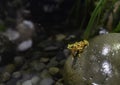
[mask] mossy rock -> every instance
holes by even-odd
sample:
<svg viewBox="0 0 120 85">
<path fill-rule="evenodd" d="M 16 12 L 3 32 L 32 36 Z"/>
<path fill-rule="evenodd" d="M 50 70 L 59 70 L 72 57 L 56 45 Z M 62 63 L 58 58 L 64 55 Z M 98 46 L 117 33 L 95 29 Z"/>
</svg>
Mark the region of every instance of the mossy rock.
<svg viewBox="0 0 120 85">
<path fill-rule="evenodd" d="M 120 83 L 120 34 L 118 33 L 112 33 L 108 34 L 100 35 L 90 40 L 89 41 L 89 46 L 86 47 L 82 53 L 81 52 L 79 58 L 78 56 L 75 62 L 74 63 L 74 59 L 72 55 L 68 58 L 65 64 L 64 71 L 64 77 L 65 85 L 119 85 Z"/>
</svg>

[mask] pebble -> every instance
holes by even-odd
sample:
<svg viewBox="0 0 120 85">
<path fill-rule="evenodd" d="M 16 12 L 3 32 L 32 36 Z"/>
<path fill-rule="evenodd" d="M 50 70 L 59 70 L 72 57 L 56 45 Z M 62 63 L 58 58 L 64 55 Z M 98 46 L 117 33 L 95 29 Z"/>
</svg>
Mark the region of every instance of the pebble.
<svg viewBox="0 0 120 85">
<path fill-rule="evenodd" d="M 45 63 L 49 61 L 49 58 L 41 58 L 40 61 L 41 63 Z"/>
<path fill-rule="evenodd" d="M 31 64 L 32 69 L 37 70 L 35 71 L 40 71 L 46 67 L 47 66 L 43 63 L 39 63 L 38 61 L 33 61 Z"/>
<path fill-rule="evenodd" d="M 23 82 L 22 85 L 32 85 L 32 84 L 31 80 L 27 80 Z"/>
<path fill-rule="evenodd" d="M 32 43 L 33 43 L 31 39 L 27 40 L 26 40 L 20 43 L 17 48 L 18 51 L 25 51 L 32 47 Z"/>
<path fill-rule="evenodd" d="M 59 79 L 55 84 L 56 85 L 63 85 L 62 80 L 63 79 Z"/>
<path fill-rule="evenodd" d="M 99 30 L 99 34 L 101 35 L 102 34 L 108 34 L 108 32 L 105 28 L 101 27 Z"/>
<path fill-rule="evenodd" d="M 13 64 L 9 64 L 5 67 L 4 72 L 12 73 L 15 69 L 15 65 Z"/>
<path fill-rule="evenodd" d="M 22 77 L 22 79 L 18 82 L 22 82 L 23 84 L 24 81 L 31 80 L 31 79 L 33 76 L 33 74 L 31 74 L 28 72 L 23 72 Z"/>
<path fill-rule="evenodd" d="M 58 73 L 59 72 L 59 68 L 55 67 L 50 67 L 49 69 L 49 73 L 52 75 L 54 75 Z"/>
<path fill-rule="evenodd" d="M 5 82 L 9 80 L 11 76 L 11 74 L 7 72 L 5 72 L 4 74 L 3 72 L 2 78 L 2 82 Z"/>
<path fill-rule="evenodd" d="M 22 85 L 22 82 L 21 81 L 17 81 L 16 84 L 17 85 Z"/>
<path fill-rule="evenodd" d="M 5 84 L 8 85 L 16 85 L 16 84 L 18 80 L 19 79 L 12 78 Z"/>
<path fill-rule="evenodd" d="M 40 74 L 40 78 L 42 78 L 42 79 L 51 77 L 51 76 L 48 71 L 49 70 L 43 70 Z"/>
<path fill-rule="evenodd" d="M 40 83 L 40 85 L 52 85 L 54 82 L 55 81 L 51 78 L 47 78 L 43 79 Z"/>
<path fill-rule="evenodd" d="M 58 62 L 57 62 L 55 57 L 53 57 L 50 61 L 48 65 L 46 66 L 49 67 L 53 67 L 58 65 Z"/>
<path fill-rule="evenodd" d="M 21 72 L 17 71 L 19 72 L 13 72 L 12 77 L 15 78 L 20 78 L 22 76 Z"/>
<path fill-rule="evenodd" d="M 10 28 L 8 28 L 4 34 L 6 36 L 10 39 L 9 40 L 13 41 L 17 40 L 20 36 L 19 32 L 16 31 Z"/>
<path fill-rule="evenodd" d="M 22 56 L 16 56 L 14 59 L 15 64 L 18 65 L 22 65 L 24 62 L 24 60 Z"/>
<path fill-rule="evenodd" d="M 58 50 L 60 48 L 56 46 L 49 46 L 45 48 L 44 47 L 44 51 L 51 51 Z"/>
<path fill-rule="evenodd" d="M 38 85 L 38 84 L 40 81 L 40 77 L 36 76 L 34 76 L 34 78 L 33 76 L 31 80 L 32 84 L 33 85 Z"/>
<path fill-rule="evenodd" d="M 63 34 L 57 34 L 56 36 L 56 40 L 59 41 L 61 41 L 65 39 L 67 37 Z"/>
<path fill-rule="evenodd" d="M 33 22 L 32 22 L 28 20 L 24 20 L 23 23 L 25 27 L 26 25 L 26 29 L 27 28 L 34 30 L 34 26 Z"/>
</svg>

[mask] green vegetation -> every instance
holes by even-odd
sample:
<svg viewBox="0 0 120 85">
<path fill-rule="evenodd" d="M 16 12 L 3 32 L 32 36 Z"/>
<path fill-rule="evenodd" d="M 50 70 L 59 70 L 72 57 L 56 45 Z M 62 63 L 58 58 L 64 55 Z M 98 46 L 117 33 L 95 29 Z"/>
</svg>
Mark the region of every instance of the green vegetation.
<svg viewBox="0 0 120 85">
<path fill-rule="evenodd" d="M 72 9 L 71 10 L 69 18 L 69 20 L 71 19 L 72 23 L 73 21 L 74 26 L 80 29 L 83 33 L 82 35 L 84 39 L 87 39 L 94 35 L 96 30 L 101 27 L 103 27 L 110 32 L 120 32 L 120 15 L 119 17 L 120 13 L 120 1 L 118 0 L 85 0 L 84 4 L 82 1 L 78 0 L 76 0 L 76 1 Z"/>
<path fill-rule="evenodd" d="M 100 0 L 97 4 L 97 5 L 93 11 L 91 15 L 91 17 L 88 24 L 84 33 L 84 37 L 85 39 L 89 37 L 91 31 L 93 26 L 93 25 L 96 23 L 94 22 L 98 23 L 100 19 L 100 16 L 105 5 L 106 1 L 107 0 Z M 95 21 L 97 20 L 97 22 Z"/>
</svg>

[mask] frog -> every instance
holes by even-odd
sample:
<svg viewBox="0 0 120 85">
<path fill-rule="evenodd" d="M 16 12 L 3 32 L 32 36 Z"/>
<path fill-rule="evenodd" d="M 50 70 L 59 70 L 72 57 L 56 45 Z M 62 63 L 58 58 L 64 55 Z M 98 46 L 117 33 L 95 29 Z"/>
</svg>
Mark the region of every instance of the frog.
<svg viewBox="0 0 120 85">
<path fill-rule="evenodd" d="M 65 85 L 119 85 L 120 83 L 120 34 L 118 33 L 109 33 L 107 34 L 99 35 L 94 37 L 94 38 L 88 40 L 89 44 L 88 43 L 83 45 L 82 50 L 76 54 L 76 52 L 71 52 L 71 53 L 67 59 L 64 66 L 63 75 L 63 79 L 65 83 Z M 81 41 L 79 42 L 83 42 L 85 41 Z M 73 51 L 70 49 L 69 49 L 69 50 Z"/>
</svg>

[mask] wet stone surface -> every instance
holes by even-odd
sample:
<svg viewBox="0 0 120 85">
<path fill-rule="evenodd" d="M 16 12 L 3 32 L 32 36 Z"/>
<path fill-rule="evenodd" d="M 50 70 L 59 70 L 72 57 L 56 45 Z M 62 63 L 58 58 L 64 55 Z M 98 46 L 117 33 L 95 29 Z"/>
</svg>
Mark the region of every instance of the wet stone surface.
<svg viewBox="0 0 120 85">
<path fill-rule="evenodd" d="M 66 62 L 64 70 L 64 78 L 67 85 L 114 85 L 119 85 L 120 81 L 119 82 L 120 76 L 120 71 L 119 67 L 120 63 L 120 53 L 119 55 L 120 51 L 120 39 L 117 37 L 120 37 L 120 34 L 114 33 L 110 33 L 112 34 L 101 35 L 94 38 L 89 41 L 89 46 L 86 47 L 82 53 L 81 52 L 79 58 L 78 56 L 75 62 L 74 61 L 75 58 L 72 56 L 69 57 Z"/>
</svg>

